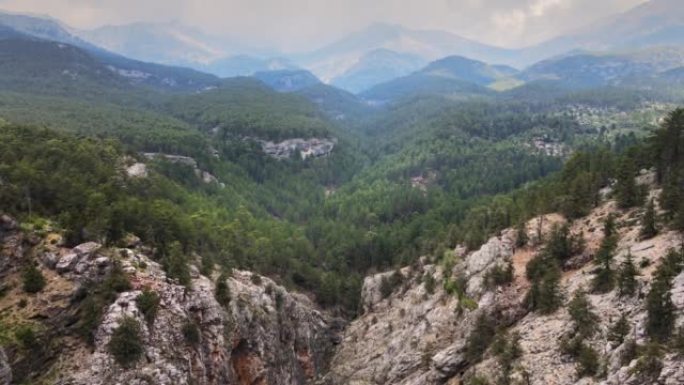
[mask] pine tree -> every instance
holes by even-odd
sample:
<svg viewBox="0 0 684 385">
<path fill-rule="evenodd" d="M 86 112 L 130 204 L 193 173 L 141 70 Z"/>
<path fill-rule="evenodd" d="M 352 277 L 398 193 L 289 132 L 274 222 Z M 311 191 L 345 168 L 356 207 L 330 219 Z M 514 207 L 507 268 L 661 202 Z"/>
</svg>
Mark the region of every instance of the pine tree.
<svg viewBox="0 0 684 385">
<path fill-rule="evenodd" d="M 578 334 L 583 337 L 590 337 L 595 333 L 599 318 L 593 311 L 593 307 L 586 294 L 581 288 L 575 292 L 573 297 L 568 306 L 568 311 L 575 324 L 575 328 Z"/>
<path fill-rule="evenodd" d="M 180 243 L 174 240 L 169 247 L 168 253 L 164 260 L 164 266 L 165 270 L 170 277 L 178 280 L 181 285 L 189 285 L 191 280 L 190 271 L 182 251 L 182 247 Z"/>
<path fill-rule="evenodd" d="M 127 369 L 140 359 L 144 351 L 141 334 L 140 327 L 137 321 L 130 317 L 125 317 L 119 321 L 119 326 L 113 331 L 112 336 L 107 346 L 108 350 L 114 357 L 117 363 Z"/>
<path fill-rule="evenodd" d="M 529 240 L 526 223 L 523 221 L 518 224 L 517 229 L 516 242 L 516 246 L 517 248 L 521 248 L 526 246 Z"/>
<path fill-rule="evenodd" d="M 614 254 L 614 251 L 617 246 L 617 239 L 612 221 L 607 221 L 603 232 L 610 235 L 604 237 L 596 256 L 596 262 L 600 264 L 600 266 L 592 282 L 592 291 L 596 293 L 606 293 L 611 291 L 614 286 L 614 273 L 611 266 Z"/>
<path fill-rule="evenodd" d="M 669 279 L 659 277 L 655 279 L 646 300 L 647 316 L 647 320 L 646 329 L 649 336 L 655 341 L 664 342 L 671 336 L 674 326 L 676 317 L 675 313 L 676 309 L 672 301 L 670 292 L 672 285 Z"/>
<path fill-rule="evenodd" d="M 630 332 L 630 327 L 629 322 L 625 314 L 622 314 L 620 318 L 616 322 L 610 329 L 607 338 L 610 341 L 620 344 L 624 342 L 625 338 Z"/>
<path fill-rule="evenodd" d="M 37 293 L 43 290 L 46 284 L 45 278 L 40 270 L 31 262 L 25 269 L 22 273 L 22 278 L 23 288 L 25 292 L 30 293 Z"/>
<path fill-rule="evenodd" d="M 609 214 L 605 221 L 604 220 L 604 225 L 603 229 L 604 237 L 608 238 L 616 235 L 616 229 L 615 218 L 613 214 Z"/>
<path fill-rule="evenodd" d="M 471 363 L 479 362 L 487 349 L 494 339 L 496 330 L 496 326 L 494 321 L 490 316 L 483 312 L 477 318 L 473 329 L 469 335 L 466 343 L 465 358 Z"/>
<path fill-rule="evenodd" d="M 640 234 L 643 239 L 648 239 L 652 238 L 657 235 L 658 231 L 656 223 L 656 214 L 654 201 L 652 198 L 647 205 L 645 213 L 641 221 L 641 227 Z"/>
<path fill-rule="evenodd" d="M 616 197 L 619 207 L 624 208 L 628 208 L 636 206 L 639 200 L 639 189 L 635 182 L 636 167 L 633 160 L 629 156 L 624 156 L 620 162 L 617 173 L 617 182 L 615 188 Z"/>
<path fill-rule="evenodd" d="M 635 294 L 637 286 L 636 276 L 638 275 L 638 271 L 633 261 L 632 253 L 628 253 L 625 259 L 622 263 L 618 272 L 618 287 L 620 296 L 632 296 Z"/>
</svg>

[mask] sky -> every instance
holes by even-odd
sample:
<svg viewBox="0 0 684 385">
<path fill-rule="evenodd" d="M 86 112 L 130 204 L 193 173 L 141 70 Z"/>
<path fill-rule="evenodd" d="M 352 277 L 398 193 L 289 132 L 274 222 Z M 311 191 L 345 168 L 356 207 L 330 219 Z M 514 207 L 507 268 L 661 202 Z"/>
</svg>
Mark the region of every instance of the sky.
<svg viewBox="0 0 684 385">
<path fill-rule="evenodd" d="M 375 22 L 400 24 L 410 28 L 444 30 L 497 46 L 516 48 L 534 44 L 628 9 L 649 0 L 0 0 L 0 9 L 17 12 L 27 12 L 52 16 L 76 28 L 89 29 L 109 24 L 114 25 L 135 22 L 162 22 L 177 21 L 213 34 L 232 37 L 246 44 L 277 49 L 285 52 L 316 48 Z"/>
</svg>

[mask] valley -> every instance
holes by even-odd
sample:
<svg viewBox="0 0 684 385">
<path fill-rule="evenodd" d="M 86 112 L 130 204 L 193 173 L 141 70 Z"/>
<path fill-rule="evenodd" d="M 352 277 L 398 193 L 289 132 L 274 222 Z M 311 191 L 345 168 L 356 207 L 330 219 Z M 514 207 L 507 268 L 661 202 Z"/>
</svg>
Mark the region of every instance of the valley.
<svg viewBox="0 0 684 385">
<path fill-rule="evenodd" d="M 684 204 L 684 102 L 681 4 L 671 0 L 652 0 L 582 31 L 526 48 L 498 48 L 449 33 L 378 23 L 312 52 L 287 55 L 258 53 L 243 44 L 221 39 L 179 23 L 108 26 L 90 30 L 71 28 L 53 18 L 0 12 L 0 384 L 92 384 L 381 385 L 679 384 L 684 382 Z"/>
</svg>

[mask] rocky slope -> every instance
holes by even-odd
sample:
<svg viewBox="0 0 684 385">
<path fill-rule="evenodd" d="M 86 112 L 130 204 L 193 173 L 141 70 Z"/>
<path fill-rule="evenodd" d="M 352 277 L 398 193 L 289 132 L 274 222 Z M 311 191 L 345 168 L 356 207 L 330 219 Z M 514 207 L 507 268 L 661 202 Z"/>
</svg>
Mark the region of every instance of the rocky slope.
<svg viewBox="0 0 684 385">
<path fill-rule="evenodd" d="M 60 235 L 49 231 L 25 231 L 11 218 L 3 216 L 1 226 L 0 280 L 3 294 L 0 300 L 0 323 L 5 351 L 0 350 L 0 384 L 24 382 L 62 384 L 303 384 L 324 372 L 341 326 L 340 321 L 318 311 L 307 297 L 287 291 L 267 278 L 253 277 L 251 273 L 235 270 L 227 280 L 230 296 L 228 304 L 223 306 L 216 301 L 214 280 L 193 272 L 190 287 L 182 286 L 167 278 L 160 265 L 148 257 L 150 251 L 133 241 L 125 248 L 104 248 L 92 242 L 71 249 L 63 247 Z M 102 282 L 113 268 L 117 263 L 130 280 L 130 286 L 121 291 L 106 308 L 94 331 L 92 346 L 77 336 L 75 324 L 82 315 L 84 291 L 92 292 L 92 282 Z M 113 332 L 125 316 L 132 317 L 140 326 L 144 355 L 132 367 L 124 369 L 115 362 L 107 347 Z M 38 294 L 26 294 L 21 286 L 21 273 L 29 263 L 35 263 L 46 279 L 46 287 Z M 147 322 L 135 299 L 145 289 L 154 290 L 160 297 L 159 311 L 153 322 Z M 196 324 L 200 339 L 193 344 L 184 337 L 183 324 Z M 28 324 L 36 332 L 38 343 L 28 345 L 18 332 Z"/>
<path fill-rule="evenodd" d="M 482 313 L 491 314 L 498 324 L 508 329 L 509 335 L 519 334 L 520 357 L 514 360 L 508 384 L 646 384 L 634 370 L 638 360 L 620 362 L 627 345 L 607 341 L 608 330 L 624 313 L 632 326 L 630 333 L 638 344 L 646 344 L 644 295 L 649 291 L 653 272 L 669 249 L 678 248 L 681 243 L 681 233 L 663 232 L 650 240 L 640 240 L 638 219 L 642 214 L 641 209 L 620 211 L 615 202 L 608 200 L 586 217 L 571 224 L 571 233 L 582 235 L 586 242 L 585 251 L 570 259 L 562 274 L 561 286 L 566 305 L 548 316 L 528 311 L 524 298 L 530 286 L 525 274 L 526 265 L 542 247 L 534 241 L 541 229 L 541 235 L 547 235 L 555 223 L 565 222 L 561 216 L 553 214 L 531 220 L 526 226 L 531 243 L 524 247 L 515 249 L 516 230 L 509 229 L 492 238 L 478 250 L 470 253 L 458 248 L 441 263 L 434 264 L 425 259 L 416 265 L 366 278 L 363 289 L 363 314 L 349 325 L 332 361 L 330 371 L 322 383 L 359 385 L 380 384 L 410 385 L 480 383 L 501 384 L 501 365 L 490 349 L 479 364 L 470 363 L 466 356 L 466 346 L 477 319 Z M 588 343 L 598 352 L 605 371 L 604 376 L 578 378 L 576 361 L 562 353 L 559 342 L 574 326 L 567 310 L 567 303 L 577 289 L 590 289 L 596 266 L 591 261 L 603 238 L 602 225 L 609 214 L 617 215 L 619 238 L 614 265 L 619 265 L 630 251 L 637 264 L 645 266 L 638 277 L 638 294 L 634 297 L 619 297 L 616 290 L 606 294 L 592 294 L 588 296 L 599 319 L 598 332 Z M 663 368 L 656 383 L 662 384 L 684 384 L 684 360 L 672 352 L 662 356 Z M 677 309 L 679 325 L 684 321 L 684 272 L 675 277 L 671 297 Z M 497 266 L 504 267 L 510 265 L 513 269 L 512 283 L 497 287 L 485 284 L 489 273 Z M 462 282 L 464 292 L 460 295 L 448 294 L 452 282 Z M 388 295 L 387 282 L 395 282 L 392 292 Z M 430 290 L 429 276 L 434 277 L 434 290 Z M 648 174 L 641 182 L 650 182 Z"/>
<path fill-rule="evenodd" d="M 526 266 L 541 250 L 555 226 L 566 222 L 561 215 L 549 214 L 530 220 L 525 227 L 530 242 L 517 248 L 518 230 L 505 229 L 471 253 L 460 246 L 436 260 L 425 257 L 411 266 L 367 277 L 364 281 L 360 316 L 349 324 L 318 310 L 306 296 L 289 292 L 269 279 L 234 269 L 226 281 L 230 299 L 220 304 L 215 297 L 218 273 L 206 278 L 193 268 L 188 288 L 167 277 L 161 265 L 148 256 L 153 252 L 129 236 L 124 248 L 106 248 L 92 242 L 69 248 L 62 246 L 62 237 L 47 224 L 21 225 L 8 216 L 0 216 L 0 385 L 31 382 L 68 385 L 103 384 L 215 384 L 352 385 L 511 384 L 606 385 L 655 383 L 669 385 L 684 383 L 684 359 L 671 350 L 661 356 L 662 369 L 657 380 L 644 380 L 636 369 L 640 361 L 637 355 L 625 361 L 629 338 L 643 346 L 647 345 L 645 297 L 651 288 L 653 274 L 669 250 L 679 248 L 683 234 L 667 230 L 646 241 L 639 236 L 642 209 L 619 210 L 615 202 L 607 198 L 587 216 L 570 224 L 570 233 L 584 238 L 584 248 L 564 263 L 560 283 L 564 305 L 549 315 L 530 311 L 525 298 L 531 286 L 526 276 Z M 603 223 L 611 215 L 615 218 L 618 238 L 613 264 L 618 267 L 630 253 L 640 269 L 635 296 L 619 296 L 616 290 L 603 294 L 588 294 L 598 331 L 584 342 L 598 353 L 599 375 L 579 377 L 577 361 L 562 350 L 561 341 L 576 327 L 567 306 L 576 291 L 590 288 L 598 265 L 592 262 L 603 240 Z M 519 353 L 511 359 L 504 382 L 502 362 L 491 344 L 477 360 L 468 354 L 472 337 L 483 334 L 479 322 L 485 313 L 511 336 L 518 336 Z M 86 308 L 84 297 L 96 295 L 97 290 L 118 268 L 131 284 L 117 291 L 94 326 L 90 345 L 78 332 Z M 107 345 L 123 319 L 133 319 L 140 328 L 143 356 L 127 369 L 118 364 Z M 34 263 L 46 279 L 46 287 L 37 294 L 27 294 L 22 286 L 22 274 Z M 684 324 L 684 272 L 675 276 L 670 294 L 680 326 Z M 159 294 L 159 310 L 153 321 L 148 320 L 137 298 L 146 289 Z M 609 339 L 610 329 L 623 314 L 629 323 L 628 339 L 620 343 Z M 496 271 L 511 271 L 507 283 L 491 284 Z M 195 342 L 189 341 L 185 329 L 189 323 L 199 332 Z M 653 186 L 652 175 L 644 172 L 638 182 Z M 22 332 L 28 324 L 35 333 L 31 339 Z M 652 188 L 652 198 L 660 193 Z"/>
</svg>

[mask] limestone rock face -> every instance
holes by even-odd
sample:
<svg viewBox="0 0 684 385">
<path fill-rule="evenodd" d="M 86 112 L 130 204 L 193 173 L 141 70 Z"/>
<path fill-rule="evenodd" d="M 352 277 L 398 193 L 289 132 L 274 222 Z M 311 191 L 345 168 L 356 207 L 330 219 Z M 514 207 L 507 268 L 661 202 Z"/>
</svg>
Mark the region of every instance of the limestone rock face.
<svg viewBox="0 0 684 385">
<path fill-rule="evenodd" d="M 424 263 L 402 269 L 405 283 L 386 298 L 382 298 L 380 287 L 383 278 L 396 273 L 385 273 L 365 278 L 362 293 L 362 301 L 365 313 L 349 325 L 331 364 L 331 369 L 325 380 L 327 384 L 395 384 L 408 385 L 441 384 L 468 367 L 464 354 L 467 338 L 479 313 L 484 310 L 503 311 L 502 303 L 515 310 L 509 313 L 520 317 L 520 296 L 515 286 L 509 294 L 502 291 L 484 293 L 484 277 L 489 269 L 498 264 L 502 264 L 511 257 L 513 249 L 513 232 L 508 231 L 498 237 L 491 238 L 481 249 L 469 254 L 455 264 L 454 270 L 463 270 L 470 283 L 465 294 L 473 298 L 459 298 L 446 292 L 443 286 L 445 276 L 452 277 L 452 271 L 445 272 L 443 266 Z M 431 275 L 437 283 L 432 294 L 428 292 L 425 283 L 427 275 Z M 479 302 L 479 310 L 468 310 L 464 303 L 469 300 Z"/>
<path fill-rule="evenodd" d="M 10 313 L 8 318 L 24 324 L 33 324 L 49 347 L 38 359 L 24 354 L 21 349 L 0 350 L 0 385 L 51 375 L 47 382 L 60 385 L 175 384 L 210 385 L 214 384 L 249 385 L 268 384 L 301 385 L 311 383 L 326 371 L 334 347 L 339 341 L 344 322 L 323 312 L 306 296 L 290 292 L 266 277 L 255 278 L 251 272 L 234 270 L 227 280 L 231 300 L 220 305 L 215 298 L 215 279 L 200 275 L 193 266 L 191 286 L 185 287 L 168 278 L 160 264 L 148 257 L 150 251 L 141 245 L 136 248 L 106 248 L 92 241 L 69 249 L 47 239 L 27 248 L 27 236 L 14 226 L 0 234 L 0 283 L 10 282 L 5 296 L 0 296 L 0 309 Z M 94 331 L 92 347 L 76 334 L 81 303 L 94 282 L 102 282 L 116 262 L 130 280 L 131 288 L 118 294 L 105 309 Z M 144 351 L 141 359 L 129 368 L 122 368 L 109 352 L 108 343 L 124 316 L 133 318 L 140 325 L 140 338 Z M 23 266 L 30 261 L 38 262 L 47 284 L 42 292 L 26 297 L 18 284 Z M 156 292 L 161 300 L 155 320 L 148 322 L 138 306 L 137 297 L 146 289 Z M 187 325 L 194 325 L 200 336 L 197 342 L 187 339 L 184 333 Z M 19 297 L 28 299 L 25 305 L 16 306 Z"/>
<path fill-rule="evenodd" d="M 261 278 L 261 284 L 252 283 L 252 273 L 235 271 L 227 283 L 231 294 L 231 302 L 225 307 L 216 302 L 214 283 L 209 278 L 199 275 L 194 276 L 190 289 L 168 281 L 159 265 L 133 250 L 124 250 L 127 257 L 121 261 L 124 271 L 131 272 L 134 289 L 120 294 L 106 312 L 95 336 L 95 349 L 64 383 L 69 384 L 147 384 L 146 379 L 153 378 L 160 384 L 304 384 L 321 374 L 325 369 L 340 327 L 337 321 L 321 312 L 304 296 L 289 293 L 269 279 Z M 125 370 L 116 364 L 106 346 L 123 316 L 132 317 L 139 322 L 145 351 L 144 358 L 133 367 Z M 158 293 L 161 299 L 159 312 L 153 323 L 147 323 L 137 306 L 136 299 L 145 287 Z M 183 325 L 191 323 L 198 327 L 201 336 L 198 344 L 192 345 L 184 338 Z M 141 262 L 147 267 L 140 271 Z"/>
<path fill-rule="evenodd" d="M 647 343 L 645 297 L 649 290 L 653 272 L 669 249 L 678 248 L 681 242 L 681 233 L 664 232 L 649 240 L 640 240 L 638 218 L 643 213 L 638 209 L 619 211 L 613 201 L 607 201 L 588 216 L 571 224 L 571 232 L 582 236 L 586 242 L 586 250 L 565 266 L 560 284 L 565 306 L 550 315 L 543 315 L 527 310 L 524 299 L 530 285 L 525 276 L 526 265 L 542 249 L 537 239 L 540 232 L 543 238 L 556 224 L 564 222 L 561 216 L 553 214 L 531 220 L 526 226 L 533 245 L 515 250 L 515 232 L 510 229 L 490 239 L 478 250 L 468 252 L 460 246 L 452 253 L 455 257 L 452 270 L 444 272 L 444 265 L 433 265 L 424 260 L 418 265 L 401 269 L 404 281 L 385 299 L 380 289 L 383 278 L 388 279 L 393 271 L 365 278 L 362 294 L 363 314 L 349 325 L 332 361 L 330 371 L 322 383 L 329 385 L 343 384 L 370 385 L 381 384 L 416 385 L 461 384 L 474 376 L 484 377 L 492 384 L 500 383 L 502 368 L 494 354 L 489 350 L 477 364 L 467 362 L 464 353 L 476 319 L 484 311 L 510 332 L 520 336 L 521 356 L 514 361 L 510 376 L 511 384 L 546 385 L 597 384 L 608 385 L 649 383 L 633 371 L 637 360 L 624 364 L 621 359 L 627 345 L 608 341 L 608 329 L 624 314 L 628 319 L 632 329 L 628 336 L 640 344 Z M 638 277 L 638 293 L 633 297 L 620 297 L 615 289 L 611 293 L 587 295 L 599 320 L 596 326 L 596 334 L 585 342 L 599 353 L 601 365 L 605 365 L 606 374 L 603 378 L 578 377 L 576 360 L 560 352 L 560 341 L 573 330 L 574 324 L 567 310 L 567 303 L 577 289 L 590 289 L 596 266 L 592 260 L 603 238 L 602 225 L 609 214 L 616 215 L 619 231 L 619 240 L 613 264 L 616 269 L 629 252 L 637 265 L 645 266 Z M 684 384 L 684 358 L 673 353 L 664 354 L 658 384 Z M 486 273 L 496 266 L 501 266 L 513 265 L 513 281 L 507 285 L 492 287 L 486 283 Z M 684 272 L 673 280 L 671 298 L 678 312 L 678 325 L 684 325 Z M 452 282 L 458 277 L 466 281 L 464 292 L 460 295 L 447 293 L 444 288 L 447 279 Z M 437 283 L 433 294 L 428 293 L 425 286 L 425 275 L 432 275 Z"/>
</svg>

